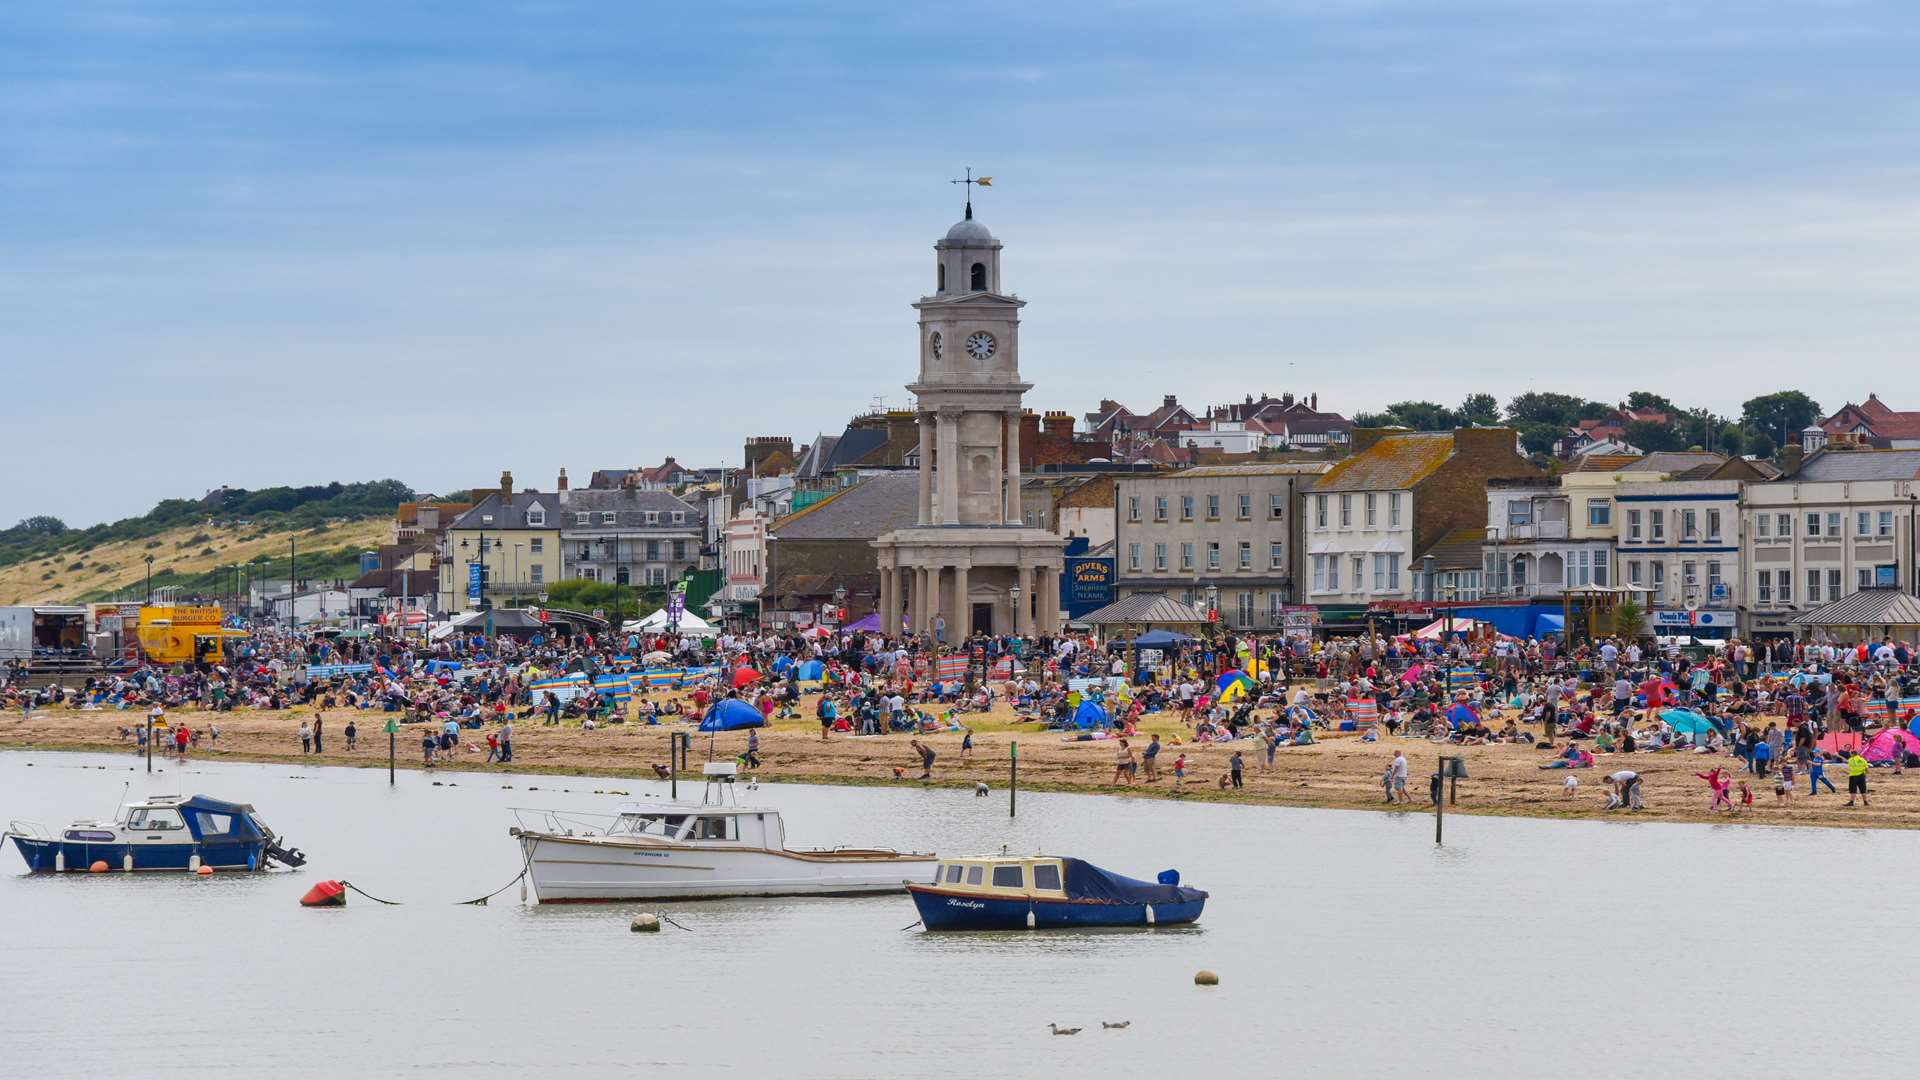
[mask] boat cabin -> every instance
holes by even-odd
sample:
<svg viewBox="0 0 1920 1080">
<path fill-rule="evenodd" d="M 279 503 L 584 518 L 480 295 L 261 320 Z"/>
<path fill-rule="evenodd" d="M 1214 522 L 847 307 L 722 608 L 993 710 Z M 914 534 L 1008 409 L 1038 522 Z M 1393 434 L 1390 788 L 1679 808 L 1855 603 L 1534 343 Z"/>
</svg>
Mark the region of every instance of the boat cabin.
<svg viewBox="0 0 1920 1080">
<path fill-rule="evenodd" d="M 979 856 L 962 858 L 943 859 L 937 866 L 933 885 L 939 888 L 994 895 L 1065 897 L 1063 864 L 1060 858 L 1008 856 Z"/>
<path fill-rule="evenodd" d="M 688 806 L 647 807 L 623 806 L 605 833 L 610 837 L 656 838 L 666 843 L 738 843 L 741 847 L 777 849 L 784 847 L 784 829 L 778 812 L 750 807 Z"/>
</svg>

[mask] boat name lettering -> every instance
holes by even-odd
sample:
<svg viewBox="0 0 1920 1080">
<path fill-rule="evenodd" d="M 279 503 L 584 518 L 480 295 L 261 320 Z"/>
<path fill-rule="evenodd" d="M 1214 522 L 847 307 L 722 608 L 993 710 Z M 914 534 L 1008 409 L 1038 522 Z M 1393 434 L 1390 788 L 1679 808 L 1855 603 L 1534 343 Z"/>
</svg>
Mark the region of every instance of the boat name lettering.
<svg viewBox="0 0 1920 1080">
<path fill-rule="evenodd" d="M 975 910 L 982 909 L 986 906 L 983 902 L 969 900 L 962 900 L 951 898 L 947 898 L 947 904 L 952 907 Z"/>
</svg>

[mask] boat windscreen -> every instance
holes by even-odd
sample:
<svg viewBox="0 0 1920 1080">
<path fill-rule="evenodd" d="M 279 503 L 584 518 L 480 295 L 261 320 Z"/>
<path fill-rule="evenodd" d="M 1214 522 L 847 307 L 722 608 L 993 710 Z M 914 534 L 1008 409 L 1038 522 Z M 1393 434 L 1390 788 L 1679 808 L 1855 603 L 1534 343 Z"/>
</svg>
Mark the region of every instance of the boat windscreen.
<svg viewBox="0 0 1920 1080">
<path fill-rule="evenodd" d="M 630 813 L 620 815 L 611 832 L 627 835 L 669 837 L 676 835 L 685 819 L 681 816 Z"/>
</svg>

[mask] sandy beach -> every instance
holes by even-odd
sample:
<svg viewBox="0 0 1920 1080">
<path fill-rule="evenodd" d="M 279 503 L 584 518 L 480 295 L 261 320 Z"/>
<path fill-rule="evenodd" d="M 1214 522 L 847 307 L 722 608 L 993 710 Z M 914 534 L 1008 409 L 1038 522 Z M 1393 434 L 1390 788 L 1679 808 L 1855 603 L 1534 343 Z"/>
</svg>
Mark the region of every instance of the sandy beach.
<svg viewBox="0 0 1920 1080">
<path fill-rule="evenodd" d="M 1282 748 L 1269 772 L 1256 743 L 1192 746 L 1176 716 L 1150 716 L 1132 747 L 1139 752 L 1151 732 L 1161 735 L 1160 783 L 1113 784 L 1115 741 L 1063 741 L 1060 735 L 1015 721 L 1006 709 L 970 717 L 975 749 L 963 758 L 959 732 L 919 736 L 937 752 L 933 783 L 990 785 L 997 797 L 1005 793 L 1011 744 L 1017 742 L 1021 789 L 1329 808 L 1385 810 L 1379 775 L 1396 748 L 1408 755 L 1413 811 L 1430 813 L 1425 784 L 1441 752 L 1465 757 L 1470 778 L 1460 782 L 1454 812 L 1556 818 L 1626 819 L 1883 828 L 1920 827 L 1920 770 L 1900 777 L 1881 767 L 1871 771 L 1870 807 L 1846 807 L 1844 767 L 1832 762 L 1827 773 L 1842 793 L 1808 798 L 1802 776 L 1791 804 L 1776 805 L 1772 782 L 1754 783 L 1754 806 L 1749 814 L 1710 813 L 1707 785 L 1692 774 L 1719 764 L 1737 781 L 1746 776 L 1732 757 L 1668 752 L 1597 756 L 1598 767 L 1575 771 L 1581 786 L 1571 799 L 1563 793 L 1564 771 L 1538 769 L 1552 754 L 1525 744 L 1449 747 L 1423 740 L 1386 737 L 1370 744 L 1353 735 L 1332 735 L 1313 746 Z M 173 713 L 170 717 L 202 732 L 213 721 L 222 732 L 217 747 L 203 738 L 193 757 L 385 767 L 384 713 L 328 710 L 324 755 L 302 755 L 297 728 L 314 713 L 305 707 L 275 712 Z M 761 779 L 843 784 L 917 783 L 918 761 L 906 734 L 864 737 L 836 734 L 823 742 L 812 718 L 780 721 L 761 732 Z M 515 771 L 649 778 L 669 760 L 669 733 L 691 726 L 611 725 L 587 732 L 571 721 L 555 727 L 532 720 L 515 723 Z M 134 752 L 118 730 L 145 722 L 142 713 L 61 710 L 0 717 L 0 748 Z M 1642 774 L 1646 808 L 1636 813 L 1602 810 L 1604 775 L 1624 767 Z M 485 770 L 485 731 L 466 731 L 466 743 L 444 770 Z M 403 768 L 422 768 L 418 725 L 402 727 L 396 760 Z M 1245 788 L 1236 791 L 1218 786 L 1235 746 L 1245 755 Z M 746 748 L 746 732 L 711 737 L 713 757 L 728 760 Z M 1188 759 L 1188 783 L 1176 788 L 1171 776 L 1173 759 L 1184 751 Z M 709 754 L 710 736 L 694 733 L 692 760 L 696 766 Z M 358 724 L 361 746 L 348 752 L 343 730 L 350 718 Z"/>
</svg>

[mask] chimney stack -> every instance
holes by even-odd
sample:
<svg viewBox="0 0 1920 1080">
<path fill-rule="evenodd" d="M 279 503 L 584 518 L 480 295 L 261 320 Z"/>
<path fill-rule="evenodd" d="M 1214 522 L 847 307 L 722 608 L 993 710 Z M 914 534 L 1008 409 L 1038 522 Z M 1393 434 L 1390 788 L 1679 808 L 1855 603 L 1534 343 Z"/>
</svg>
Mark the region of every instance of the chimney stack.
<svg viewBox="0 0 1920 1080">
<path fill-rule="evenodd" d="M 1177 406 L 1177 395 L 1172 394 L 1168 394 L 1163 396 L 1163 407 L 1171 408 Z"/>
<path fill-rule="evenodd" d="M 1779 464 L 1784 477 L 1791 477 L 1797 474 L 1804 462 L 1805 452 L 1799 443 L 1790 443 L 1781 449 L 1779 456 Z"/>
<path fill-rule="evenodd" d="M 1045 430 L 1050 437 L 1063 441 L 1072 441 L 1073 420 L 1070 414 L 1063 411 L 1051 410 L 1045 414 L 1043 422 Z"/>
<path fill-rule="evenodd" d="M 503 470 L 500 480 L 500 499 L 503 510 L 511 504 L 513 492 L 513 481 L 511 472 Z"/>
<path fill-rule="evenodd" d="M 1309 409 L 1317 412 L 1317 392 L 1313 392 L 1309 397 L 1308 407 Z"/>
<path fill-rule="evenodd" d="M 559 471 L 556 483 L 556 489 L 560 492 L 566 492 L 569 488 L 569 483 L 566 470 L 563 466 Z"/>
</svg>

